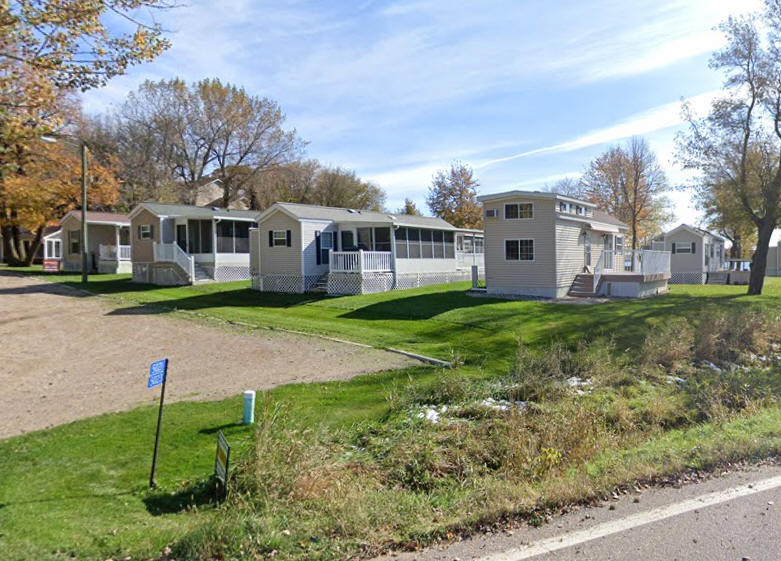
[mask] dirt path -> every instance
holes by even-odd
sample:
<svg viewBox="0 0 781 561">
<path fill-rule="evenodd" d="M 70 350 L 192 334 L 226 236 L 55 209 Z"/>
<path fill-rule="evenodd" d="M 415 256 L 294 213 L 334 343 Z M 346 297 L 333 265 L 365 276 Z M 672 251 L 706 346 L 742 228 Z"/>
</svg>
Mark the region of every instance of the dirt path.
<svg viewBox="0 0 781 561">
<path fill-rule="evenodd" d="M 112 307 L 105 301 L 44 280 L 0 272 L 0 438 L 44 428 L 107 412 L 129 409 L 139 404 L 153 402 L 160 392 L 145 389 L 149 362 L 164 357 L 170 358 L 170 375 L 166 391 L 166 402 L 187 399 L 215 399 L 237 394 L 246 389 L 261 389 L 288 383 L 346 379 L 362 373 L 398 368 L 418 363 L 396 354 L 303 336 L 274 332 L 246 333 L 168 316 L 164 317 L 145 314 L 110 314 Z"/>
</svg>

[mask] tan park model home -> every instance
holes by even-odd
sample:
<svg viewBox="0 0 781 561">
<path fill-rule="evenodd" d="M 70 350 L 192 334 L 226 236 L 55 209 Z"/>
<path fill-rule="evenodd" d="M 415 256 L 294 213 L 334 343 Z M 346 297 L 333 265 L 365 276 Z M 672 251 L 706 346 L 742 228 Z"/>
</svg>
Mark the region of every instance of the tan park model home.
<svg viewBox="0 0 781 561">
<path fill-rule="evenodd" d="M 178 285 L 214 281 L 246 280 L 250 278 L 249 260 L 249 229 L 255 226 L 260 212 L 188 205 L 146 202 L 138 205 L 129 215 L 131 220 L 132 270 L 134 281 L 162 285 Z"/>
<path fill-rule="evenodd" d="M 655 238 L 652 242 L 652 249 L 667 251 L 671 252 L 671 283 L 692 284 L 702 284 L 710 282 L 724 283 L 727 277 L 726 271 L 727 265 L 726 258 L 725 241 L 722 237 L 703 229 L 685 224 L 681 224 L 675 228 Z"/>
<path fill-rule="evenodd" d="M 87 263 L 89 271 L 103 273 L 131 273 L 131 250 L 129 238 L 130 220 L 128 216 L 116 213 L 88 211 L 86 216 L 87 228 Z M 43 237 L 44 261 L 59 261 L 59 269 L 65 271 L 80 271 L 82 266 L 81 229 L 82 212 L 75 210 L 67 213 L 60 221 L 60 230 Z"/>
<path fill-rule="evenodd" d="M 252 279 L 254 289 L 271 292 L 293 292 L 326 291 L 330 294 L 360 294 L 410 288 L 431 284 L 470 280 L 472 265 L 481 270 L 483 265 L 483 236 L 481 231 L 460 229 L 438 218 L 395 214 L 354 209 L 290 203 L 276 203 L 262 213 L 252 240 Z"/>
<path fill-rule="evenodd" d="M 552 298 L 581 296 L 645 297 L 665 292 L 670 274 L 670 253 L 665 251 L 635 250 L 627 249 L 625 239 L 628 227 L 620 221 L 596 208 L 592 203 L 549 192 L 510 191 L 478 197 L 483 204 L 485 240 L 485 281 L 487 294 L 499 296 L 526 296 Z"/>
</svg>

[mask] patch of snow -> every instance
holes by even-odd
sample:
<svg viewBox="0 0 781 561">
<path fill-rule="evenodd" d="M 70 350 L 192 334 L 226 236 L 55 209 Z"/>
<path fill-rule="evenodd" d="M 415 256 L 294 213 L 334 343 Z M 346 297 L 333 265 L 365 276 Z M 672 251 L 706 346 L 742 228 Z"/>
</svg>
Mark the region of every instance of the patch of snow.
<svg viewBox="0 0 781 561">
<path fill-rule="evenodd" d="M 667 384 L 676 384 L 680 385 L 685 384 L 686 380 L 680 377 L 668 375 L 666 378 Z"/>
</svg>

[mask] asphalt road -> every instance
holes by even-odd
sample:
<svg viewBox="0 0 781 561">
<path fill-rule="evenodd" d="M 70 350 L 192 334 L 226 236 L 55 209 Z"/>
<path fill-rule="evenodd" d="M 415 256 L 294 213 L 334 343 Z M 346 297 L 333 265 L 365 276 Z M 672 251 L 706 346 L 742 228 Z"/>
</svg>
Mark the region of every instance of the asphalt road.
<svg viewBox="0 0 781 561">
<path fill-rule="evenodd" d="M 679 487 L 651 488 L 638 493 L 626 495 L 597 507 L 582 508 L 556 518 L 540 528 L 521 526 L 503 532 L 477 536 L 443 548 L 396 555 L 393 561 L 464 561 L 475 559 L 482 561 L 588 561 L 592 560 L 637 561 L 781 561 L 781 466 L 774 465 L 733 472 L 698 483 Z"/>
</svg>

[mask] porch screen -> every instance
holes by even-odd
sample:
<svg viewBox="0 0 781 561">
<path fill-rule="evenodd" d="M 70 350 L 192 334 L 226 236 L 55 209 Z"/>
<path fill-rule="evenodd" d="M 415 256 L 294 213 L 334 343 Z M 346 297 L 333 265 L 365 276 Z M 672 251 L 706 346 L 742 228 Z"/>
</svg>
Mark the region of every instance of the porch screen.
<svg viewBox="0 0 781 561">
<path fill-rule="evenodd" d="M 390 228 L 374 228 L 374 251 L 391 251 L 390 234 Z"/>
<path fill-rule="evenodd" d="M 237 221 L 223 220 L 217 223 L 217 253 L 249 253 L 249 223 Z"/>
<path fill-rule="evenodd" d="M 189 240 L 189 253 L 194 254 L 211 253 L 213 248 L 212 239 L 212 224 L 211 220 L 188 220 Z"/>
<path fill-rule="evenodd" d="M 445 231 L 413 228 L 398 228 L 394 233 L 397 258 L 422 258 L 426 259 L 435 258 L 455 258 L 455 246 L 454 233 Z"/>
</svg>

